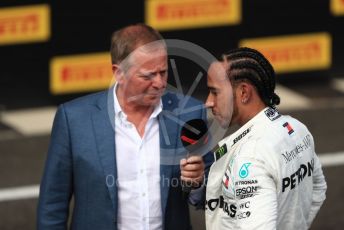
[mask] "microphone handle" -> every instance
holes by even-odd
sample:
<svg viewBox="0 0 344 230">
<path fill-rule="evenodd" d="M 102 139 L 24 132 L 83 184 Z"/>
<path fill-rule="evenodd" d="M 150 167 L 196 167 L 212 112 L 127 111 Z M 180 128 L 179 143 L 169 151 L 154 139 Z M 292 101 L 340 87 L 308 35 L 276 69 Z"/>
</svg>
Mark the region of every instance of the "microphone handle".
<svg viewBox="0 0 344 230">
<path fill-rule="evenodd" d="M 182 188 L 183 193 L 189 194 L 191 191 L 193 187 L 191 182 L 187 182 L 182 180 L 181 182 Z"/>
</svg>

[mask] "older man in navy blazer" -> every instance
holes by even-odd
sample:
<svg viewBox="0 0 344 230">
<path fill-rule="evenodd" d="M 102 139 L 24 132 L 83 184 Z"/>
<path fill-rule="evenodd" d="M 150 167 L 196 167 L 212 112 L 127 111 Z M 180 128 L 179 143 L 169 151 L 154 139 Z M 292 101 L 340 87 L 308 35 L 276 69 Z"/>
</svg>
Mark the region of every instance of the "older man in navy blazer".
<svg viewBox="0 0 344 230">
<path fill-rule="evenodd" d="M 116 84 L 106 91 L 82 97 L 59 106 L 54 121 L 48 154 L 40 191 L 37 220 L 37 229 L 44 230 L 67 229 L 71 197 L 73 197 L 71 228 L 83 230 L 138 229 L 191 229 L 188 202 L 200 207 L 204 201 L 204 188 L 198 186 L 204 179 L 208 167 L 212 160 L 210 156 L 194 156 L 181 160 L 182 146 L 179 137 L 182 123 L 197 118 L 206 119 L 206 114 L 200 102 L 190 97 L 185 97 L 165 91 L 167 83 L 167 54 L 166 47 L 159 33 L 147 25 L 138 24 L 129 26 L 115 32 L 112 37 L 111 54 Z M 194 187 L 188 195 L 181 190 L 180 179 L 191 183 Z M 174 112 L 182 104 L 184 108 L 197 107 L 202 108 L 183 114 Z"/>
</svg>

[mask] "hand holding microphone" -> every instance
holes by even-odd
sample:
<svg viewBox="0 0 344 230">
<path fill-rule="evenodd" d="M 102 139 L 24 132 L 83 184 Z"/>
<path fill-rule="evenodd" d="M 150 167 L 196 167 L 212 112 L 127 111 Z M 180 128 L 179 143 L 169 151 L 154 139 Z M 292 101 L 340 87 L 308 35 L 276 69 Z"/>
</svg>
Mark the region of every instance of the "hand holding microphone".
<svg viewBox="0 0 344 230">
<path fill-rule="evenodd" d="M 189 193 L 192 189 L 201 186 L 204 178 L 204 172 L 205 166 L 203 160 L 201 156 L 191 156 L 186 159 L 181 159 L 180 163 L 181 171 L 182 188 L 183 192 Z"/>
<path fill-rule="evenodd" d="M 187 159 L 181 159 L 180 163 L 182 186 L 182 190 L 188 194 L 192 188 L 198 187 L 202 184 L 204 177 L 204 172 L 205 166 L 203 160 L 202 155 L 198 155 L 194 154 L 207 144 L 208 140 L 208 134 L 207 136 L 208 129 L 206 123 L 201 119 L 194 119 L 185 123 L 181 131 L 181 137 L 180 137 L 184 147 L 188 150 Z"/>
</svg>

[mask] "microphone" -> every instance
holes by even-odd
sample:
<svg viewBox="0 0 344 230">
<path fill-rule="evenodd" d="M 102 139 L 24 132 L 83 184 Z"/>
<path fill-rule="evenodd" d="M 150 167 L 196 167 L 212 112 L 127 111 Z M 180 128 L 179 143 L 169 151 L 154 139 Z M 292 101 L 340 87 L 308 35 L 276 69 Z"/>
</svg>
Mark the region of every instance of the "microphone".
<svg viewBox="0 0 344 230">
<path fill-rule="evenodd" d="M 189 152 L 187 155 L 188 157 L 190 153 L 195 152 L 200 149 L 208 143 L 208 129 L 207 125 L 205 121 L 201 119 L 194 119 L 187 121 L 182 128 L 180 138 L 185 149 Z M 192 184 L 184 181 L 181 181 L 182 189 L 183 192 L 188 193 L 190 192 L 192 188 Z"/>
</svg>

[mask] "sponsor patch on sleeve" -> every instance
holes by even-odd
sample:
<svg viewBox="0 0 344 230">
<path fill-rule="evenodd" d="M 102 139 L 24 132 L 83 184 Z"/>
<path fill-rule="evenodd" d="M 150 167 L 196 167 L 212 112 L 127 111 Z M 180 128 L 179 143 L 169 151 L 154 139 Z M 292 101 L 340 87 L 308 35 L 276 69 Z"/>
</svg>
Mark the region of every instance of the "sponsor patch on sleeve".
<svg viewBox="0 0 344 230">
<path fill-rule="evenodd" d="M 225 144 L 223 145 L 217 149 L 214 153 L 215 162 L 216 161 L 220 159 L 220 158 L 226 154 L 228 150 L 227 149 L 227 145 Z"/>
<path fill-rule="evenodd" d="M 253 166 L 254 165 L 250 162 L 245 162 L 241 164 L 240 165 L 239 170 L 236 172 L 239 180 L 235 181 L 235 195 L 237 199 L 242 200 L 244 199 L 253 197 L 259 193 L 259 188 L 258 179 L 253 176 L 250 171 Z"/>
<path fill-rule="evenodd" d="M 239 171 L 239 175 L 241 179 L 242 177 L 242 179 L 247 177 L 249 174 L 249 165 L 250 167 L 251 163 L 244 163 L 241 167 Z"/>
<path fill-rule="evenodd" d="M 294 130 L 291 125 L 287 122 L 286 122 L 283 124 L 283 128 L 284 126 L 287 130 L 289 135 L 291 135 L 293 132 L 294 134 Z"/>
</svg>

